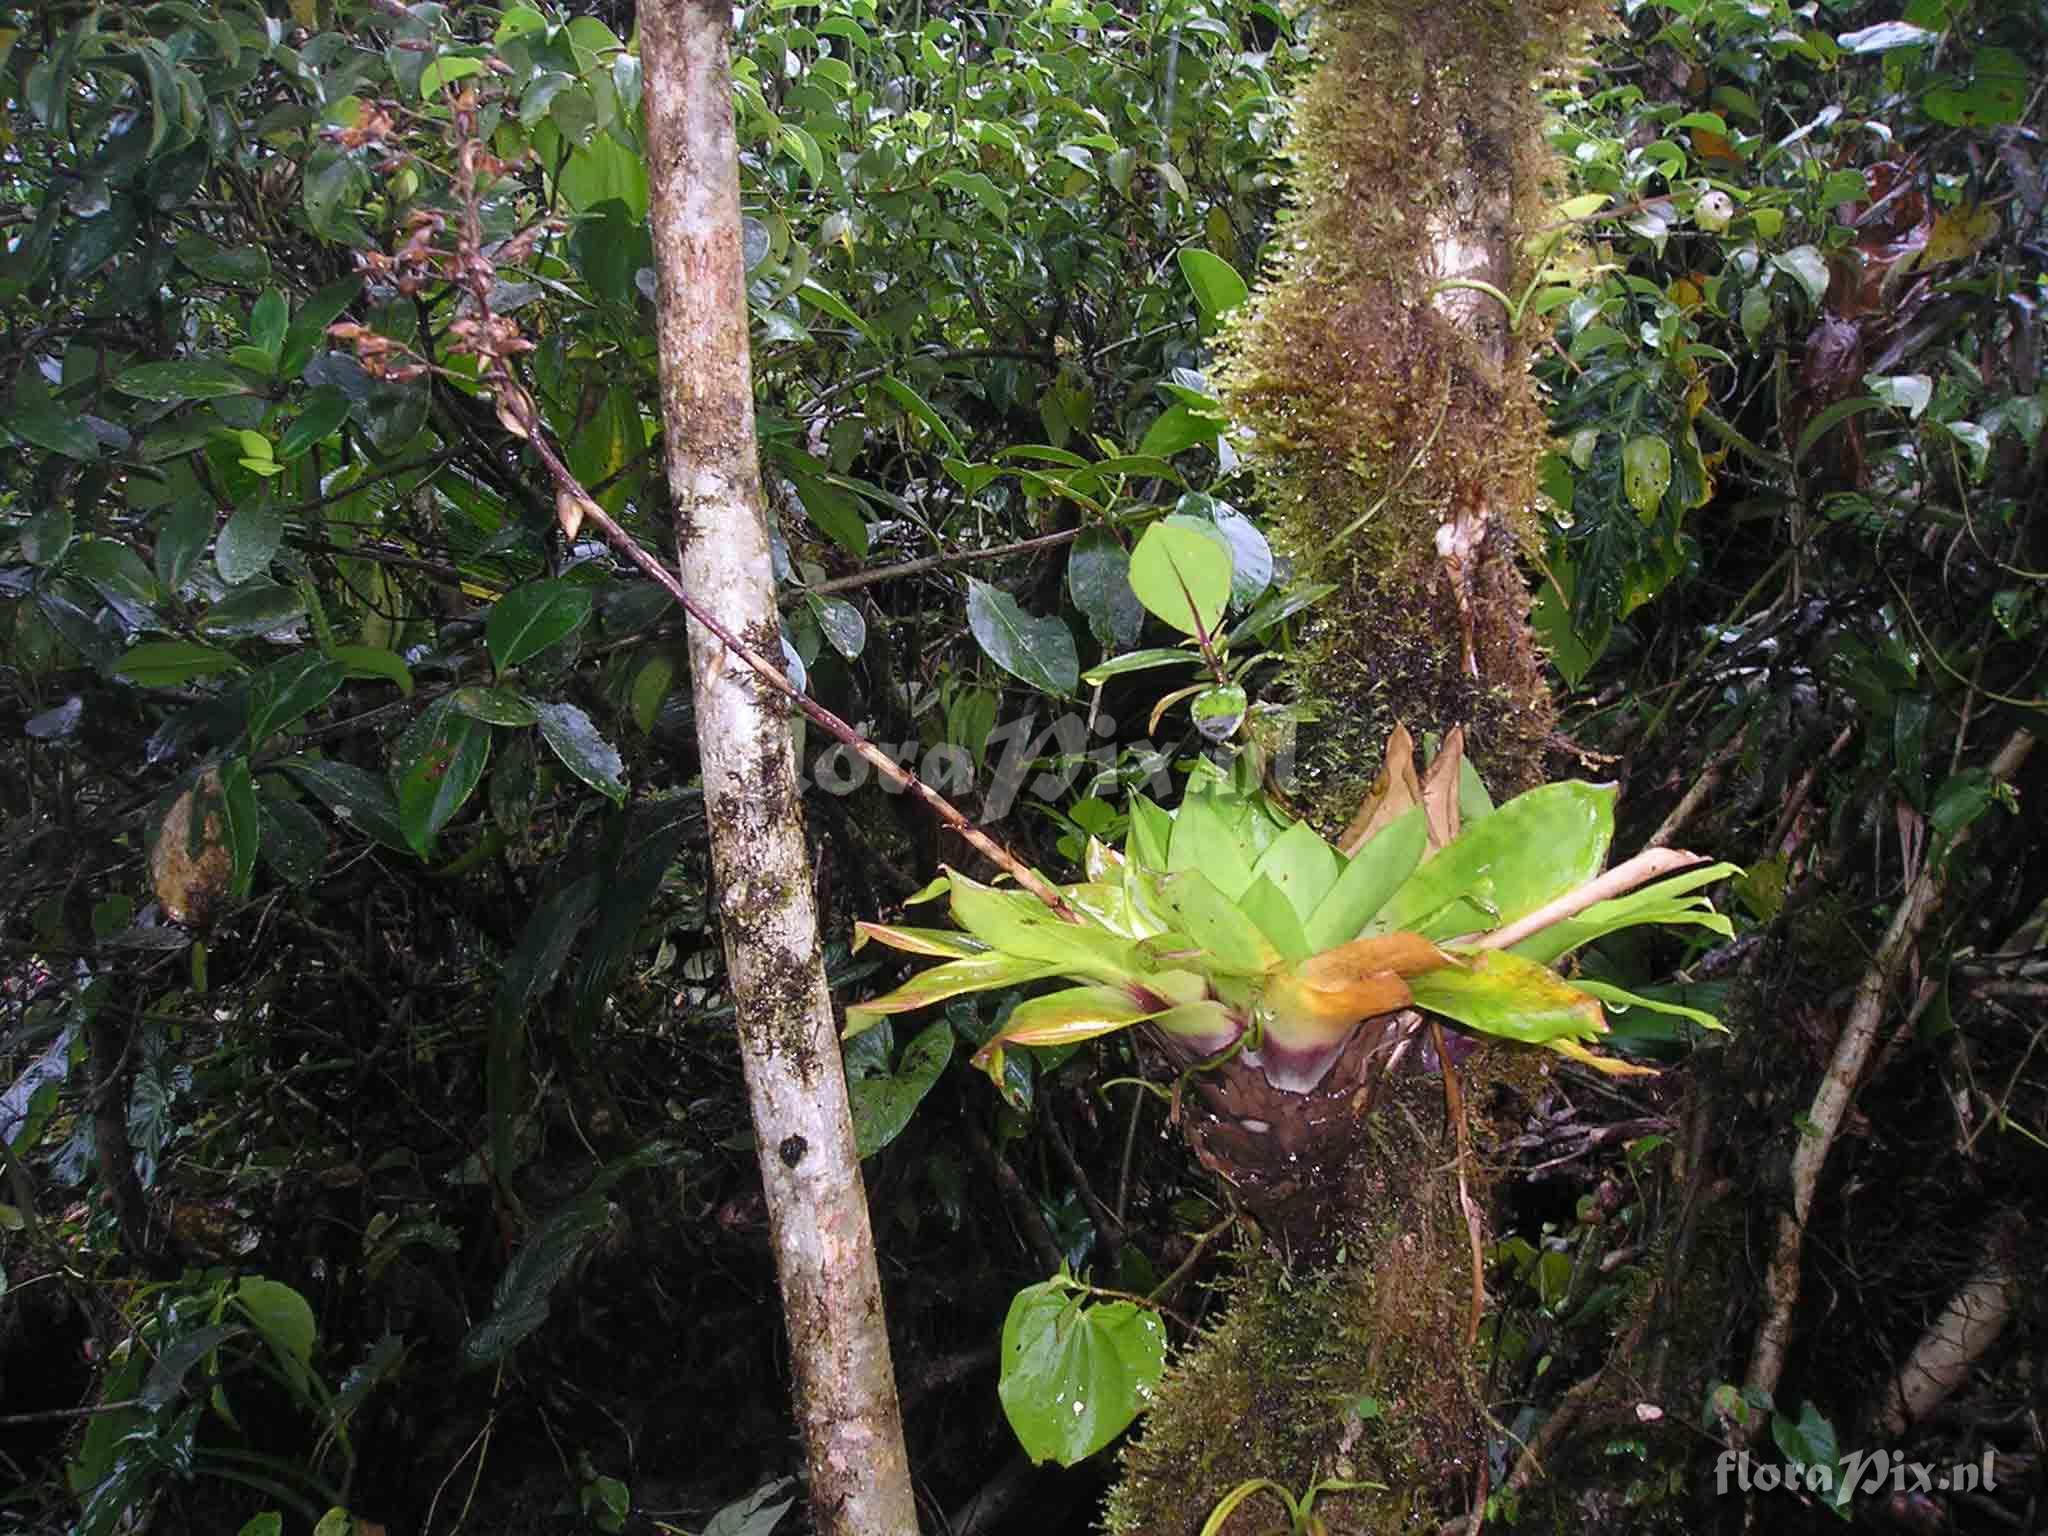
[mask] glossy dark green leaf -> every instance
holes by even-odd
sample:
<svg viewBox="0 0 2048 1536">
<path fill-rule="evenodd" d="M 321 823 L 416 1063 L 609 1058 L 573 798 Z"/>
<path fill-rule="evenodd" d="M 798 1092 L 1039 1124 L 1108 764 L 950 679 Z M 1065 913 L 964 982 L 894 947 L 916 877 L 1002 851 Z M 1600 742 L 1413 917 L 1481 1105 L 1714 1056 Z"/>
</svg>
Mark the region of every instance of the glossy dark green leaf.
<svg viewBox="0 0 2048 1536">
<path fill-rule="evenodd" d="M 291 462 L 333 434 L 348 417 L 351 407 L 348 397 L 337 387 L 327 386 L 313 392 L 305 401 L 300 413 L 286 430 L 277 445 L 275 456 L 281 462 Z"/>
<path fill-rule="evenodd" d="M 115 675 L 144 687 L 174 687 L 197 678 L 235 670 L 240 665 L 231 653 L 208 646 L 182 641 L 156 641 L 137 645 L 123 655 L 114 668 Z"/>
<path fill-rule="evenodd" d="M 345 675 L 352 679 L 382 679 L 396 684 L 403 696 L 410 697 L 414 690 L 413 674 L 402 659 L 387 648 L 361 645 L 340 645 L 333 648 L 330 654 L 344 669 Z"/>
<path fill-rule="evenodd" d="M 293 885 L 306 885 L 318 877 L 324 865 L 328 849 L 328 837 L 318 818 L 294 800 L 267 794 L 262 801 L 261 855 L 264 863 L 280 878 Z"/>
<path fill-rule="evenodd" d="M 20 527 L 17 534 L 21 554 L 34 565 L 52 567 L 61 561 L 72 545 L 74 534 L 74 519 L 68 500 L 54 500 L 32 513 Z"/>
<path fill-rule="evenodd" d="M 164 516 L 156 541 L 154 553 L 155 572 L 163 592 L 174 595 L 180 591 L 203 555 L 214 531 L 214 509 L 202 494 L 178 499 Z"/>
<path fill-rule="evenodd" d="M 1125 1300 L 1088 1305 L 1064 1277 L 1021 1290 L 1011 1305 L 1003 1328 L 999 1397 L 1019 1443 L 1034 1463 L 1053 1460 L 1070 1467 L 1103 1448 L 1131 1423 L 1159 1385 L 1165 1366 L 1165 1334 L 1158 1315 Z"/>
<path fill-rule="evenodd" d="M 307 757 L 294 757 L 276 765 L 324 803 L 344 825 L 352 826 L 390 849 L 409 854 L 413 851 L 400 825 L 396 802 L 385 780 L 351 764 Z"/>
<path fill-rule="evenodd" d="M 282 512 L 270 502 L 267 494 L 236 509 L 221 530 L 215 547 L 215 563 L 223 581 L 230 586 L 238 586 L 265 573 L 282 544 L 285 526 Z"/>
<path fill-rule="evenodd" d="M 259 748 L 272 733 L 289 727 L 326 701 L 340 686 L 345 675 L 342 664 L 317 652 L 305 652 L 274 663 L 260 671 L 250 680 L 248 738 L 252 750 Z"/>
<path fill-rule="evenodd" d="M 616 749 L 600 734 L 587 714 L 572 703 L 535 703 L 534 707 L 543 738 L 563 764 L 585 783 L 616 802 L 623 802 L 628 789 L 623 778 L 623 761 Z"/>
<path fill-rule="evenodd" d="M 495 603 L 486 622 L 485 639 L 496 668 L 501 672 L 519 665 L 580 628 L 590 617 L 594 601 L 589 589 L 552 578 L 526 584 L 508 592 Z"/>
<path fill-rule="evenodd" d="M 970 630 L 986 655 L 1000 666 L 1032 686 L 1059 697 L 1070 697 L 1079 682 L 1079 664 L 1072 633 L 1060 618 L 1030 616 L 1008 594 L 970 576 L 967 609 Z"/>
<path fill-rule="evenodd" d="M 304 302 L 293 316 L 286 332 L 279 363 L 279 371 L 285 378 L 296 378 L 326 339 L 326 328 L 342 316 L 362 291 L 362 278 L 350 276 L 325 286 Z"/>
<path fill-rule="evenodd" d="M 857 1154 L 862 1160 L 881 1150 L 899 1136 L 952 1057 L 953 1029 L 943 1018 L 923 1029 L 903 1052 L 894 1072 L 852 1078 L 847 1087 L 855 1131 Z"/>
<path fill-rule="evenodd" d="M 445 700 L 429 705 L 393 748 L 392 774 L 399 823 L 411 848 L 423 857 L 431 856 L 438 835 L 466 802 L 482 776 L 490 754 L 492 727 L 454 710 Z"/>
<path fill-rule="evenodd" d="M 269 252 L 263 244 L 254 242 L 229 248 L 197 233 L 183 236 L 176 245 L 176 258 L 199 276 L 212 282 L 257 288 L 269 279 L 271 272 Z"/>
<path fill-rule="evenodd" d="M 534 724 L 538 718 L 535 706 L 522 696 L 508 689 L 470 685 L 455 690 L 446 697 L 448 706 L 466 715 L 489 724 L 511 727 L 522 727 Z"/>
<path fill-rule="evenodd" d="M 1169 458 L 1187 449 L 1215 441 L 1227 423 L 1218 412 L 1200 411 L 1182 402 L 1175 402 L 1158 416 L 1145 433 L 1138 450 L 1141 455 Z"/>
<path fill-rule="evenodd" d="M 271 584 L 258 584 L 233 592 L 214 605 L 198 624 L 201 633 L 217 639 L 244 638 L 268 634 L 292 624 L 305 615 L 305 602 L 296 590 Z"/>
<path fill-rule="evenodd" d="M 222 398 L 253 393 L 256 386 L 245 374 L 219 359 L 192 359 L 184 361 L 144 364 L 125 369 L 114 378 L 115 388 L 126 394 L 158 402 Z"/>
<path fill-rule="evenodd" d="M 99 456 L 99 443 L 92 431 L 77 415 L 47 401 L 40 400 L 27 403 L 17 402 L 0 420 L 0 424 L 34 446 L 78 460 L 93 460 Z"/>
<path fill-rule="evenodd" d="M 1082 530 L 1070 550 L 1067 575 L 1068 591 L 1077 609 L 1086 617 L 1095 640 L 1106 651 L 1120 650 L 1135 644 L 1143 627 L 1143 610 L 1128 582 L 1129 554 L 1113 533 L 1097 526 Z"/>
</svg>

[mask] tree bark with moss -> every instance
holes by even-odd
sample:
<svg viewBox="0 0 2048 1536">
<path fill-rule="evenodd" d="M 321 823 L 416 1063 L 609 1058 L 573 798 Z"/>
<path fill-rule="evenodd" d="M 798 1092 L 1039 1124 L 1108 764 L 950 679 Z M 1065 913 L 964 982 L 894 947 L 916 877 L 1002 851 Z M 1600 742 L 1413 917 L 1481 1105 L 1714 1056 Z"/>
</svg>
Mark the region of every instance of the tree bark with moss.
<svg viewBox="0 0 2048 1536">
<path fill-rule="evenodd" d="M 1514 296 L 1528 280 L 1523 241 L 1545 221 L 1552 196 L 1536 83 L 1602 8 L 1579 0 L 1380 0 L 1333 5 L 1317 22 L 1319 61 L 1296 111 L 1294 209 L 1270 245 L 1280 254 L 1227 340 L 1223 396 L 1246 437 L 1268 519 L 1309 577 L 1336 582 L 1297 661 L 1297 683 L 1322 714 L 1302 764 L 1323 809 L 1354 802 L 1393 723 L 1422 733 L 1464 725 L 1470 752 L 1500 793 L 1537 783 L 1553 713 L 1518 559 L 1534 536 L 1538 463 L 1549 443 L 1544 409 L 1528 370 L 1530 334 L 1512 331 L 1506 306 L 1474 282 Z"/>
<path fill-rule="evenodd" d="M 693 695 L 728 971 L 791 1352 L 814 1529 L 839 1536 L 905 1536 L 917 1527 L 869 1220 L 822 956 L 788 712 L 781 698 L 735 660 L 720 637 L 693 618 L 688 631 Z M 706 0 L 662 0 L 641 7 L 654 247 L 659 280 L 660 389 L 683 586 L 709 613 L 771 655 L 777 646 L 777 610 L 757 459 L 728 42 L 729 8 Z"/>
<path fill-rule="evenodd" d="M 1538 462 L 1549 444 L 1545 414 L 1506 305 L 1529 281 L 1524 244 L 1552 202 L 1537 83 L 1603 9 L 1580 0 L 1351 0 L 1317 18 L 1318 62 L 1296 111 L 1294 210 L 1272 241 L 1278 257 L 1227 337 L 1222 383 L 1276 535 L 1307 577 L 1336 583 L 1296 659 L 1295 685 L 1322 715 L 1301 756 L 1309 813 L 1333 825 L 1358 798 L 1395 723 L 1447 733 L 1456 726 L 1497 794 L 1538 783 L 1553 713 L 1519 559 L 1535 535 Z M 1439 1063 L 1410 1015 L 1395 1014 L 1363 1024 L 1345 1055 L 1309 1094 L 1261 1091 L 1242 1103 L 1245 1073 L 1218 1080 L 1191 1114 L 1190 1141 L 1262 1223 L 1265 1251 L 1249 1263 L 1228 1318 L 1177 1365 L 1126 1458 L 1106 1524 L 1121 1535 L 1196 1531 L 1232 1489 L 1261 1478 L 1315 1500 L 1314 1514 L 1330 1532 L 1404 1529 L 1420 1517 L 1457 1513 L 1479 1484 L 1485 1441 L 1468 1337 L 1476 1282 L 1467 1210 L 1484 1207 L 1490 1131 L 1475 1114 L 1461 1188 Z M 1496 1046 L 1468 1069 L 1467 1101 L 1518 1103 L 1544 1065 Z M 1279 1508 L 1271 1493 L 1248 1497 L 1221 1529 L 1269 1529 Z"/>
</svg>

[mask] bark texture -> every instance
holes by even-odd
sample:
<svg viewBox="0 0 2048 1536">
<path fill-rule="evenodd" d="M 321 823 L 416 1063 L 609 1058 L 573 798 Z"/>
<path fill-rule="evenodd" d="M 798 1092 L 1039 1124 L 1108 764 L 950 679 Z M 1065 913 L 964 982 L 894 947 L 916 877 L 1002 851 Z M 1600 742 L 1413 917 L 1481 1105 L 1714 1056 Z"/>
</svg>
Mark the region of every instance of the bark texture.
<svg viewBox="0 0 2048 1536">
<path fill-rule="evenodd" d="M 906 1536 L 917 1528 L 864 1189 L 856 1156 L 838 1042 L 823 970 L 790 723 L 784 703 L 693 621 L 688 638 L 703 777 L 719 889 L 723 938 L 795 1373 L 795 1406 L 804 1439 L 814 1529 L 843 1536 Z M 682 581 L 693 598 L 765 656 L 779 653 L 775 598 L 756 447 L 727 33 L 731 9 L 720 0 L 661 0 L 641 7 L 663 415 Z"/>
<path fill-rule="evenodd" d="M 1537 464 L 1548 446 L 1548 421 L 1528 372 L 1528 334 L 1512 332 L 1504 305 L 1473 282 L 1516 296 L 1530 276 L 1522 239 L 1545 218 L 1553 195 L 1535 80 L 1598 7 L 1583 0 L 1345 0 L 1316 19 L 1317 67 L 1295 112 L 1293 208 L 1269 245 L 1269 276 L 1227 336 L 1222 385 L 1278 539 L 1308 575 L 1339 587 L 1320 605 L 1295 670 L 1299 689 L 1322 708 L 1300 756 L 1314 810 L 1339 814 L 1357 801 L 1394 722 L 1418 734 L 1465 726 L 1468 748 L 1496 792 L 1509 795 L 1538 781 L 1553 714 L 1518 557 L 1536 529 Z"/>
</svg>

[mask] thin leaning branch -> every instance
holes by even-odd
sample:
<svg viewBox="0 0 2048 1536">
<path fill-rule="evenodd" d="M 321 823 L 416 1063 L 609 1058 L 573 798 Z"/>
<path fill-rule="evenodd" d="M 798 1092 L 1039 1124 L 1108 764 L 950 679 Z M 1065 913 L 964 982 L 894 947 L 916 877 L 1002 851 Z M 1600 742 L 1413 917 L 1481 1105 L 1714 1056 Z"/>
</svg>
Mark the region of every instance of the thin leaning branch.
<svg viewBox="0 0 2048 1536">
<path fill-rule="evenodd" d="M 1775 1249 L 1765 1275 L 1767 1312 L 1756 1334 L 1745 1383 L 1746 1395 L 1774 1393 L 1782 1375 L 1800 1290 L 1802 1252 L 1807 1223 L 1823 1168 L 1876 1042 L 1888 999 L 1921 933 L 1941 898 L 1945 863 L 1929 858 L 1908 888 L 1873 961 L 1861 979 L 1833 1055 L 1808 1110 L 1793 1156 L 1790 1207 L 1778 1219 Z M 2035 743 L 2025 728 L 2014 730 L 1988 768 L 1993 785 L 2010 782 Z M 1753 1414 L 1746 1435 L 1754 1437 L 1768 1416 Z"/>
<path fill-rule="evenodd" d="M 807 717 L 862 758 L 887 781 L 918 796 L 942 822 L 1004 871 L 1066 922 L 1081 922 L 1051 883 L 970 822 L 960 810 L 837 715 L 796 687 L 784 672 L 711 615 L 684 589 L 677 575 L 609 515 L 582 487 L 550 443 L 530 395 L 510 376 L 508 369 L 495 385 L 501 417 L 534 447 L 556 488 L 558 517 L 572 538 L 585 522 L 597 527 L 609 545 L 669 593 L 691 617 L 760 678 Z"/>
</svg>

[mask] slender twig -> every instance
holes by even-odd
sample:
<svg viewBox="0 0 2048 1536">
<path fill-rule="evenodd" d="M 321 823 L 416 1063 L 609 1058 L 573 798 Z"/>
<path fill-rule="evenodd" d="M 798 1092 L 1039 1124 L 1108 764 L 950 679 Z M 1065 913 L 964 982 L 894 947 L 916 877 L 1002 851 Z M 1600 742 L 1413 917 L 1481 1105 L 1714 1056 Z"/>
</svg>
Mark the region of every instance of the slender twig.
<svg viewBox="0 0 2048 1536">
<path fill-rule="evenodd" d="M 1765 1273 L 1766 1314 L 1756 1333 L 1745 1382 L 1745 1395 L 1773 1395 L 1781 1378 L 1801 1289 L 1801 1262 L 1806 1226 L 1822 1171 L 1868 1061 L 1894 984 L 1940 899 L 1945 881 L 1945 862 L 1929 858 L 1906 890 L 1885 936 L 1860 982 L 1828 1067 L 1808 1109 L 1794 1148 L 1789 1208 L 1779 1215 L 1775 1249 Z M 2016 773 L 2035 743 L 2030 732 L 2018 728 L 2005 742 L 1987 770 L 1993 784 L 2007 783 Z M 1767 1416 L 1753 1415 L 1743 1434 L 1751 1439 L 1759 1432 Z M 1967 834 L 1967 829 L 1953 840 L 1951 854 Z"/>
<path fill-rule="evenodd" d="M 1485 934 L 1472 941 L 1477 949 L 1504 950 L 1547 928 L 1576 915 L 1598 902 L 1617 897 L 1653 880 L 1706 861 L 1704 856 L 1684 850 L 1648 848 L 1599 876 L 1579 886 L 1508 925 Z"/>
<path fill-rule="evenodd" d="M 831 579 L 784 593 L 781 600 L 785 604 L 795 603 L 810 595 L 824 596 L 883 583 L 967 563 L 989 560 L 1055 547 L 1073 541 L 1084 529 L 1078 527 L 984 549 L 959 551 L 925 557 Z"/>
</svg>

